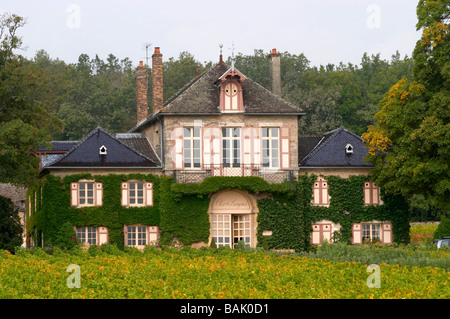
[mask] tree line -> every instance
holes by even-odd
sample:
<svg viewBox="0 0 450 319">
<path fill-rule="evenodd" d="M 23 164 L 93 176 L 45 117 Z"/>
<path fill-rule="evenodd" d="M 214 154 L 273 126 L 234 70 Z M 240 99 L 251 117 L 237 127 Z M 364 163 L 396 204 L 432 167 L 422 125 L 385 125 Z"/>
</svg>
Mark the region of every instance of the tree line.
<svg viewBox="0 0 450 319">
<path fill-rule="evenodd" d="M 306 115 L 300 119 L 299 134 L 322 134 L 342 125 L 360 135 L 366 131 L 368 126 L 374 123 L 374 115 L 379 109 L 379 103 L 386 91 L 401 78 L 412 78 L 413 60 L 405 55 L 402 59 L 397 51 L 390 61 L 379 58 L 381 54 L 373 55 L 364 54 L 359 65 L 345 64 L 311 67 L 308 59 L 302 54 L 292 54 L 288 52 L 282 52 L 282 97 L 305 111 Z M 33 100 L 41 102 L 50 113 L 63 121 L 65 129 L 51 133 L 54 140 L 80 139 L 98 125 L 112 132 L 126 132 L 136 124 L 136 69 L 128 58 L 120 59 L 110 53 L 104 61 L 97 55 L 92 58 L 85 54 L 80 55 L 77 63 L 68 64 L 58 59 L 52 59 L 46 51 L 40 49 L 33 58 L 25 61 L 25 67 L 36 76 L 39 83 L 38 90 L 33 91 Z M 172 57 L 163 62 L 164 76 L 164 100 L 168 99 L 182 87 L 198 75 L 210 68 L 215 62 L 198 62 L 191 53 L 184 51 L 176 59 Z M 264 87 L 270 90 L 269 52 L 259 49 L 252 55 L 237 54 L 235 64 L 241 72 Z M 149 85 L 148 103 L 151 110 L 151 79 Z M 151 65 L 147 73 L 151 77 Z M 229 57 L 227 63 L 232 65 Z"/>
</svg>

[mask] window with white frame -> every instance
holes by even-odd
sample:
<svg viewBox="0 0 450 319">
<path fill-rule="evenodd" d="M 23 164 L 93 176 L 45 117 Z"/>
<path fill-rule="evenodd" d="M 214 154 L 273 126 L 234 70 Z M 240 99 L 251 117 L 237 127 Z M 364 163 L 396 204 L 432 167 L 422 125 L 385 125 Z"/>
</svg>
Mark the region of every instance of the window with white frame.
<svg viewBox="0 0 450 319">
<path fill-rule="evenodd" d="M 94 204 L 94 183 L 90 183 L 85 182 L 87 183 L 79 183 L 79 203 L 80 205 L 93 206 Z"/>
<path fill-rule="evenodd" d="M 262 159 L 263 167 L 270 168 L 279 168 L 279 154 L 280 150 L 279 141 L 279 128 L 262 128 Z"/>
<path fill-rule="evenodd" d="M 83 244 L 96 245 L 97 243 L 97 228 L 95 227 L 78 227 L 76 230 L 77 238 L 79 242 Z"/>
<path fill-rule="evenodd" d="M 153 206 L 153 183 L 142 181 L 129 181 L 122 183 L 122 206 L 129 207 L 138 207 Z"/>
<path fill-rule="evenodd" d="M 241 128 L 222 128 L 222 135 L 223 163 L 223 167 L 240 167 L 241 159 Z"/>
<path fill-rule="evenodd" d="M 368 240 L 372 241 L 377 240 L 381 240 L 381 224 L 379 223 L 364 223 L 360 226 L 362 226 L 362 240 L 364 241 L 368 241 Z"/>
<path fill-rule="evenodd" d="M 85 180 L 80 180 L 79 182 L 75 182 L 71 183 L 71 206 L 79 207 L 102 206 L 103 188 L 102 183 L 93 181 Z"/>
<path fill-rule="evenodd" d="M 145 246 L 156 246 L 158 243 L 158 226 L 134 225 L 124 225 L 125 246 L 141 248 Z"/>
<path fill-rule="evenodd" d="M 192 128 L 183 128 L 183 150 L 184 168 L 201 168 L 201 128 L 197 127 Z"/>
<path fill-rule="evenodd" d="M 96 227 L 90 226 L 83 227 L 75 227 L 76 236 L 78 241 L 82 244 L 93 245 L 101 245 L 108 242 L 108 228 L 103 226 Z"/>
</svg>

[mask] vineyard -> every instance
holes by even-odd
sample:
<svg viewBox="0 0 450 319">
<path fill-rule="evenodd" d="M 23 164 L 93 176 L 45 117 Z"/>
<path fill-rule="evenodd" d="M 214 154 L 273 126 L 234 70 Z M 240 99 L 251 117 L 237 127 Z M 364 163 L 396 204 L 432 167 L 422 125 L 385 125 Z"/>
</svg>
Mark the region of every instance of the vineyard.
<svg viewBox="0 0 450 319">
<path fill-rule="evenodd" d="M 450 253 L 434 249 L 423 258 L 442 261 L 436 267 L 414 265 L 417 256 L 417 248 L 405 248 L 406 253 L 402 264 L 379 263 L 379 288 L 371 286 L 373 273 L 364 262 L 351 261 L 365 249 L 372 249 L 361 246 L 357 250 L 344 252 L 341 248 L 335 248 L 334 254 L 350 261 L 339 261 L 319 258 L 317 254 L 283 254 L 247 249 L 199 249 L 185 248 L 180 250 L 148 248 L 142 252 L 134 249 L 120 250 L 113 246 L 96 247 L 92 246 L 89 250 L 75 249 L 67 253 L 55 248 L 50 255 L 39 248 L 31 252 L 21 248 L 13 255 L 5 251 L 0 251 L 0 298 L 30 299 L 34 298 L 47 299 L 85 298 L 94 299 L 128 298 L 177 299 L 191 298 L 198 299 L 267 299 L 307 299 L 311 298 L 368 299 L 402 298 L 411 299 L 449 299 Z M 372 254 L 387 249 L 383 258 L 389 259 L 400 254 L 392 248 L 377 247 Z M 340 245 L 327 245 L 327 249 Z"/>
</svg>

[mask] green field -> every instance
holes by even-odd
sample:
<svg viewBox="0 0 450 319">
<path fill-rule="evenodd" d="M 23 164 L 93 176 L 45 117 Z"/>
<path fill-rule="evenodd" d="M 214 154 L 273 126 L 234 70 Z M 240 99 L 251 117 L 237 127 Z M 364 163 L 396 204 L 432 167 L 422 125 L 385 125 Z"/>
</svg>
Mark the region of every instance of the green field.
<svg viewBox="0 0 450 319">
<path fill-rule="evenodd" d="M 369 288 L 368 277 L 376 273 L 368 272 L 367 265 L 360 262 L 342 262 L 319 258 L 315 255 L 280 255 L 255 250 L 205 249 L 146 249 L 143 253 L 136 250 L 121 251 L 113 246 L 83 250 L 79 249 L 69 252 L 54 250 L 52 256 L 39 249 L 32 252 L 21 249 L 14 256 L 4 251 L 0 251 L 0 298 L 98 298 L 102 299 L 117 298 L 193 298 L 197 299 L 238 298 L 279 299 L 283 298 L 298 299 L 320 298 L 379 299 L 390 298 L 450 299 L 449 273 L 445 268 L 450 260 L 448 253 L 433 252 L 428 258 L 444 260 L 444 267 L 424 267 L 379 263 L 379 288 Z M 342 246 L 337 254 L 349 254 L 344 259 L 357 258 L 354 251 L 342 252 Z M 77 265 L 79 272 L 67 272 L 69 265 Z M 77 274 L 80 280 L 77 288 Z M 377 282 L 370 280 L 369 285 Z M 412 263 L 416 256 L 412 254 Z"/>
</svg>

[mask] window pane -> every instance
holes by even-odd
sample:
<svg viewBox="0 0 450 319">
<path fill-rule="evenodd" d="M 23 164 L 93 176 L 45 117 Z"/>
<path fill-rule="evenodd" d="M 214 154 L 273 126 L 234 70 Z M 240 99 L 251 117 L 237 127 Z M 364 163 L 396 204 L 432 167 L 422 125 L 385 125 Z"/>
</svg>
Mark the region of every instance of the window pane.
<svg viewBox="0 0 450 319">
<path fill-rule="evenodd" d="M 277 128 L 273 128 L 271 129 L 272 137 L 278 137 L 278 133 L 279 129 Z"/>
<path fill-rule="evenodd" d="M 189 128 L 185 128 L 183 129 L 184 135 L 184 137 L 189 137 L 191 136 L 191 132 Z"/>
<path fill-rule="evenodd" d="M 196 137 L 200 137 L 200 128 L 194 128 L 194 132 L 193 136 Z"/>
</svg>

